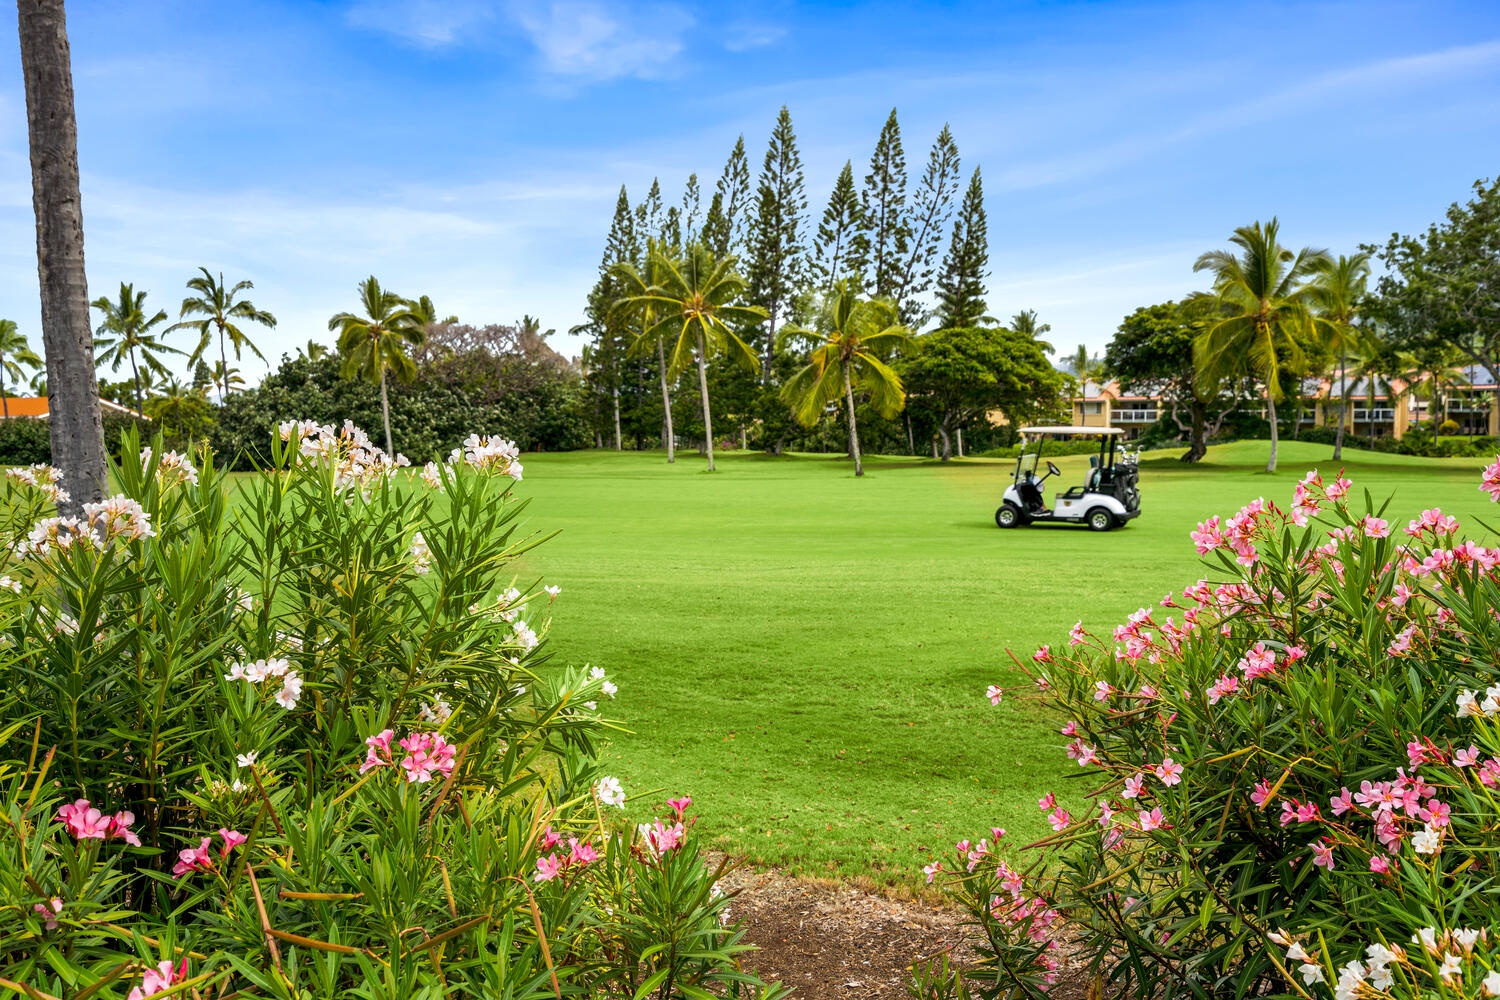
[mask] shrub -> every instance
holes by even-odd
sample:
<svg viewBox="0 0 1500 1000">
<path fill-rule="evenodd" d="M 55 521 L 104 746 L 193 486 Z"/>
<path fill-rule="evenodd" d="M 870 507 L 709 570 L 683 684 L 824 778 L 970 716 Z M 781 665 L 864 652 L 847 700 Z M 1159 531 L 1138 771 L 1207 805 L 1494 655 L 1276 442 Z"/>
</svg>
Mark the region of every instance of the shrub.
<svg viewBox="0 0 1500 1000">
<path fill-rule="evenodd" d="M 987 961 L 962 985 L 982 996 L 1036 996 L 1044 990 L 1055 911 L 1070 920 L 1090 968 L 1124 996 L 1239 997 L 1289 992 L 1302 996 L 1476 996 L 1500 993 L 1500 961 L 1488 937 L 1500 929 L 1496 791 L 1500 786 L 1500 552 L 1462 539 L 1457 521 L 1432 508 L 1401 529 L 1367 495 L 1358 503 L 1347 480 L 1326 483 L 1309 473 L 1287 509 L 1259 499 L 1228 519 L 1210 518 L 1192 536 L 1215 573 L 1134 614 L 1104 642 L 1076 625 L 1065 649 L 1037 651 L 1028 670 L 1060 716 L 1084 789 L 1080 794 L 1040 802 L 1055 829 L 1026 873 L 1016 874 L 993 842 L 962 843 L 950 886 L 985 934 Z M 1499 460 L 1486 471 L 1483 489 L 1500 496 Z"/>
<path fill-rule="evenodd" d="M 540 540 L 517 534 L 513 486 L 523 473 L 513 444 L 474 436 L 451 462 L 411 478 L 358 431 L 291 424 L 270 445 L 271 468 L 243 485 L 234 505 L 212 463 L 127 443 L 114 473 L 123 493 L 86 509 L 83 523 L 48 517 L 58 486 L 50 469 L 13 470 L 0 520 L 9 575 L 0 579 L 0 730 L 0 981 L 33 995 L 148 996 L 160 991 L 293 997 L 486 997 L 780 995 L 737 968 L 746 946 L 699 852 L 687 798 L 672 801 L 650 828 L 630 829 L 612 816 L 626 794 L 597 764 L 614 687 L 600 670 L 549 665 L 545 642 L 556 592 L 514 580 L 514 558 Z"/>
</svg>

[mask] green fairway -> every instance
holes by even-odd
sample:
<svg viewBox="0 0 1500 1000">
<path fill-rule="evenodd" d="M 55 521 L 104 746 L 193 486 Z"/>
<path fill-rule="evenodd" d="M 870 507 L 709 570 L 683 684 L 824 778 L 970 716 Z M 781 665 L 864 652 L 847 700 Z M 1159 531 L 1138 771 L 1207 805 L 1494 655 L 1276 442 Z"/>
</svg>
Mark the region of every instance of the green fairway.
<svg viewBox="0 0 1500 1000">
<path fill-rule="evenodd" d="M 1204 575 L 1187 535 L 1197 521 L 1262 495 L 1286 504 L 1296 481 L 1310 467 L 1334 474 L 1329 447 L 1283 442 L 1280 474 L 1264 475 L 1265 441 L 1216 447 L 1199 467 L 1183 466 L 1173 453 L 1153 453 L 1142 464 L 1143 515 L 1128 528 L 1104 534 L 1060 526 L 1000 531 L 991 520 L 1012 463 L 971 460 L 944 465 L 908 459 L 870 459 L 862 481 L 843 459 L 726 454 L 714 475 L 691 453 L 669 467 L 661 454 L 599 452 L 526 455 L 527 523 L 560 534 L 528 556 L 523 571 L 562 586 L 551 644 L 562 661 L 603 665 L 622 690 L 610 709 L 634 732 L 617 740 L 605 758 L 631 793 L 691 794 L 705 830 L 728 851 L 814 874 L 867 874 L 878 881 L 910 882 L 932 855 L 998 824 L 1027 839 L 1046 831 L 1035 800 L 1069 775 L 1053 721 L 1043 718 L 1004 650 L 1026 657 L 1042 642 L 1064 643 L 1075 620 L 1105 631 L 1131 611 Z M 1480 535 L 1473 518 L 1495 512 L 1478 487 L 1481 460 L 1432 460 L 1349 452 L 1344 463 L 1357 488 L 1395 496 L 1389 517 L 1398 531 L 1415 512 L 1438 504 Z M 1082 480 L 1086 458 L 1059 458 L 1064 485 Z M 1000 708 L 990 707 L 983 690 L 996 681 L 1009 690 Z"/>
</svg>

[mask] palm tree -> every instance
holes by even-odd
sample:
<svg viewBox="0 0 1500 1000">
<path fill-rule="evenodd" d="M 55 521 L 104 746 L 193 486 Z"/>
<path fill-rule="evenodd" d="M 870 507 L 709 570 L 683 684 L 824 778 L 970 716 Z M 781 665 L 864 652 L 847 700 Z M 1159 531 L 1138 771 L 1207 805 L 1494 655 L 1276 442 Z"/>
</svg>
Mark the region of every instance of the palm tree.
<svg viewBox="0 0 1500 1000">
<path fill-rule="evenodd" d="M 230 371 L 227 360 L 226 339 L 233 346 L 237 362 L 246 348 L 258 358 L 265 360 L 263 355 L 235 321 L 258 323 L 272 329 L 277 321 L 273 315 L 254 306 L 250 301 L 237 299 L 238 294 L 254 287 L 250 280 L 241 281 L 231 288 L 227 288 L 221 271 L 217 281 L 205 267 L 200 267 L 201 276 L 190 279 L 186 286 L 198 294 L 183 299 L 179 317 L 198 316 L 203 318 L 194 320 L 183 319 L 168 329 L 188 328 L 195 329 L 200 333 L 200 341 L 190 356 L 190 364 L 199 361 L 217 331 L 221 355 L 219 368 L 223 372 Z M 227 383 L 221 386 L 221 398 L 227 396 L 229 388 Z"/>
<path fill-rule="evenodd" d="M 316 362 L 328 354 L 328 349 L 326 345 L 321 344 L 309 339 L 304 347 L 297 348 L 299 355 L 306 358 L 310 361 Z"/>
<path fill-rule="evenodd" d="M 106 462 L 91 333 L 84 258 L 73 80 L 63 0 L 28 0 L 18 4 L 20 55 L 24 81 L 37 242 L 42 335 L 52 393 L 49 420 L 53 459 L 66 478 L 70 499 L 59 506 L 64 515 L 78 515 L 83 504 L 101 499 L 106 483 Z"/>
<path fill-rule="evenodd" d="M 42 368 L 45 362 L 30 347 L 26 337 L 19 334 L 17 324 L 12 320 L 0 319 L 0 410 L 8 420 L 8 394 L 5 388 L 4 377 L 8 374 L 15 383 L 24 380 L 23 365 L 34 370 Z"/>
<path fill-rule="evenodd" d="M 1193 294 L 1187 302 L 1208 314 L 1208 322 L 1193 344 L 1198 382 L 1206 386 L 1239 372 L 1248 372 L 1263 382 L 1271 437 L 1267 473 L 1276 469 L 1279 438 L 1275 403 L 1282 394 L 1279 377 L 1283 366 L 1298 367 L 1303 363 L 1303 351 L 1298 339 L 1312 334 L 1312 291 L 1306 282 L 1328 258 L 1326 251 L 1304 248 L 1295 254 L 1278 243 L 1279 222 L 1274 217 L 1269 223 L 1237 228 L 1230 240 L 1242 251 L 1238 257 L 1230 250 L 1209 251 L 1198 258 L 1193 270 L 1214 273 L 1213 292 Z"/>
<path fill-rule="evenodd" d="M 117 372 L 124 361 L 129 359 L 135 391 L 135 410 L 142 414 L 144 404 L 140 366 L 137 362 L 137 351 L 149 373 L 165 376 L 169 371 L 157 355 L 161 352 L 177 354 L 181 352 L 160 342 L 151 329 L 168 320 L 168 314 L 162 309 L 147 318 L 144 305 L 147 293 L 134 291 L 132 284 L 121 282 L 117 302 L 102 296 L 90 304 L 104 315 L 96 331 L 95 346 L 100 363 L 109 363 L 112 372 Z"/>
<path fill-rule="evenodd" d="M 661 391 L 665 416 L 665 434 L 668 464 L 675 463 L 675 433 L 673 425 L 672 405 L 665 354 L 666 332 L 657 330 L 656 316 L 657 304 L 648 298 L 652 290 L 659 286 L 661 277 L 662 246 L 655 238 L 648 237 L 645 275 L 629 262 L 619 262 L 611 268 L 612 273 L 621 283 L 628 296 L 615 306 L 623 312 L 635 312 L 641 316 L 641 331 L 633 339 L 627 353 L 637 357 L 654 346 L 658 358 Z"/>
<path fill-rule="evenodd" d="M 1028 336 L 1035 339 L 1051 330 L 1050 324 L 1038 324 L 1038 313 L 1034 310 L 1024 310 L 1014 315 L 1011 320 L 1011 328 L 1014 332 Z"/>
<path fill-rule="evenodd" d="M 420 346 L 426 339 L 426 329 L 422 317 L 412 310 L 411 303 L 393 292 L 382 289 L 374 276 L 369 276 L 359 287 L 364 316 L 341 312 L 329 320 L 329 330 L 338 332 L 338 350 L 344 356 L 343 374 L 345 378 L 363 377 L 380 386 L 387 456 L 394 456 L 387 389 L 387 372 L 393 372 L 402 382 L 410 382 L 416 373 L 415 364 L 407 353 L 407 346 Z"/>
<path fill-rule="evenodd" d="M 807 428 L 815 424 L 829 403 L 842 396 L 846 403 L 850 453 L 854 459 L 856 477 L 863 475 L 856 420 L 854 392 L 855 385 L 868 392 L 872 406 L 884 417 L 892 417 L 904 407 L 905 397 L 900 377 L 880 357 L 911 342 L 911 330 L 899 323 L 899 312 L 892 302 L 882 299 L 860 301 L 848 280 L 837 282 L 826 300 L 815 331 L 797 327 L 785 327 L 779 340 L 791 337 L 811 338 L 815 344 L 808 364 L 791 376 L 781 391 L 782 399 L 792 405 L 795 417 Z"/>
<path fill-rule="evenodd" d="M 658 246 L 653 267 L 659 280 L 642 293 L 621 299 L 621 308 L 653 308 L 657 322 L 642 333 L 646 339 L 675 337 L 666 374 L 674 378 L 696 360 L 704 421 L 705 444 L 709 471 L 714 471 L 712 422 L 707 379 L 708 359 L 726 352 L 750 371 L 760 371 L 760 358 L 727 324 L 746 326 L 764 322 L 769 316 L 764 308 L 735 304 L 749 289 L 746 280 L 734 270 L 734 256 L 717 257 L 701 241 L 694 241 L 681 260 L 673 259 Z"/>
<path fill-rule="evenodd" d="M 1074 354 L 1067 361 L 1074 375 L 1080 383 L 1085 383 L 1098 380 L 1103 374 L 1104 366 L 1098 355 L 1090 355 L 1086 346 L 1081 343 Z"/>
<path fill-rule="evenodd" d="M 1359 252 L 1351 256 L 1340 255 L 1336 261 L 1326 257 L 1315 266 L 1316 277 L 1311 286 L 1311 301 L 1316 311 L 1316 321 L 1327 349 L 1338 355 L 1342 400 L 1333 456 L 1334 461 L 1342 459 L 1350 387 L 1347 375 L 1347 356 L 1350 350 L 1359 348 L 1370 335 L 1359 324 L 1362 303 L 1366 296 L 1369 271 L 1369 253 Z"/>
</svg>

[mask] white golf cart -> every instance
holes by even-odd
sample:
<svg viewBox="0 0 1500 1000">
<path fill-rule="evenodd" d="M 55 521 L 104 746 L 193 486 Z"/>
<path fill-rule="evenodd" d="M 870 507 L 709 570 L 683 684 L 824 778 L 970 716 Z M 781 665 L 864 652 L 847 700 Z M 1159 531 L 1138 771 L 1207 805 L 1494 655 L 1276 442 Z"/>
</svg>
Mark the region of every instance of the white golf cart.
<svg viewBox="0 0 1500 1000">
<path fill-rule="evenodd" d="M 1020 431 L 1022 447 L 1012 479 L 994 516 L 998 527 L 1009 528 L 1043 522 L 1086 524 L 1093 531 L 1107 531 L 1141 515 L 1138 485 L 1138 452 L 1132 453 L 1117 441 L 1125 432 L 1118 428 L 1070 426 L 1025 427 Z M 1045 474 L 1036 475 L 1047 439 L 1079 436 L 1099 437 L 1099 455 L 1090 457 L 1090 469 L 1084 483 L 1057 494 L 1049 507 L 1043 490 L 1047 479 L 1061 475 L 1061 470 L 1049 460 L 1044 463 Z"/>
</svg>

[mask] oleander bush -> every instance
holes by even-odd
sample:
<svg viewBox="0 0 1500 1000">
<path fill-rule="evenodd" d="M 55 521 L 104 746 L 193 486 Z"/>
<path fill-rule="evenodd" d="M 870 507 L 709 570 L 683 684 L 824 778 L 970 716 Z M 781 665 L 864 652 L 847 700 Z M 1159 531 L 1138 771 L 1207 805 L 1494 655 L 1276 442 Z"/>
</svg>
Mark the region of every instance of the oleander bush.
<svg viewBox="0 0 1500 1000">
<path fill-rule="evenodd" d="M 1258 499 L 1228 519 L 1210 518 L 1192 536 L 1213 573 L 1135 613 L 1104 639 L 1076 626 L 1064 645 L 1038 650 L 1026 666 L 1057 716 L 1080 786 L 1039 802 L 1055 831 L 1029 854 L 1005 850 L 1000 829 L 929 869 L 971 913 L 981 933 L 983 962 L 967 972 L 920 969 L 911 987 L 918 996 L 1038 997 L 1055 977 L 1059 944 L 1068 941 L 1105 995 L 1174 997 L 1472 997 L 1500 995 L 1500 854 L 1500 551 L 1469 540 L 1456 520 L 1433 508 L 1405 525 L 1388 522 L 1384 507 L 1340 477 L 1327 483 L 1314 473 L 1298 484 L 1289 507 Z M 1485 473 L 1481 489 L 1500 497 L 1499 458 Z"/>
<path fill-rule="evenodd" d="M 746 946 L 695 838 L 688 797 L 661 804 L 656 822 L 633 830 L 619 819 L 626 793 L 597 763 L 615 687 L 598 668 L 563 668 L 547 663 L 548 609 L 560 590 L 514 579 L 514 557 L 541 540 L 516 532 L 521 461 L 510 442 L 472 437 L 444 464 L 413 471 L 374 448 L 360 430 L 287 423 L 272 444 L 270 466 L 241 486 L 234 502 L 207 452 L 191 458 L 128 440 L 113 474 L 121 492 L 69 519 L 55 514 L 66 485 L 46 466 L 10 470 L 0 517 L 5 562 L 0 593 L 0 988 L 31 997 L 491 998 L 781 996 L 739 967 Z"/>
</svg>

